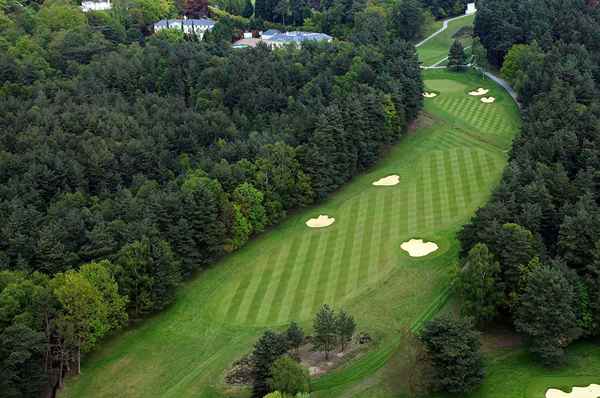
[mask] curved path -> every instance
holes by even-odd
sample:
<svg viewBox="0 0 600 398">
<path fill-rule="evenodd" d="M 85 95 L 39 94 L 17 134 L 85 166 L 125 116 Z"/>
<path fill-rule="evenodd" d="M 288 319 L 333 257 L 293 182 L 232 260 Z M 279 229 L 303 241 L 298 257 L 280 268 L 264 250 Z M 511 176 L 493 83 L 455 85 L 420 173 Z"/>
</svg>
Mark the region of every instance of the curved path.
<svg viewBox="0 0 600 398">
<path fill-rule="evenodd" d="M 474 14 L 465 14 L 460 16 L 448 19 L 443 21 L 443 27 L 438 30 L 420 42 L 414 45 L 417 48 L 421 46 L 427 42 L 447 29 L 450 22 L 464 18 L 472 15 Z"/>
</svg>

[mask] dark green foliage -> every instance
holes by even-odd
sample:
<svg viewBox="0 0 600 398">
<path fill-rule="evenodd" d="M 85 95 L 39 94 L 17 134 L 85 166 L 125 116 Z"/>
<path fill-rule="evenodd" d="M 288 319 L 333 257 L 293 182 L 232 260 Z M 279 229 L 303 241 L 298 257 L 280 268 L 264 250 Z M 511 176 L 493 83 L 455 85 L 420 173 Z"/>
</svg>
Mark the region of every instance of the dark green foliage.
<svg viewBox="0 0 600 398">
<path fill-rule="evenodd" d="M 288 343 L 289 347 L 297 350 L 304 341 L 304 332 L 295 321 L 291 322 L 286 331 L 286 336 Z"/>
<path fill-rule="evenodd" d="M 286 394 L 294 395 L 300 393 L 309 392 L 310 378 L 307 369 L 289 356 L 282 356 L 274 362 L 271 371 L 271 378 L 267 381 L 271 391 L 279 391 Z"/>
<path fill-rule="evenodd" d="M 329 357 L 329 352 L 335 348 L 337 336 L 336 317 L 334 310 L 328 305 L 324 303 L 316 314 L 313 321 L 313 341 L 314 349 L 316 350 L 325 352 L 326 358 L 327 360 Z"/>
<path fill-rule="evenodd" d="M 458 40 L 455 40 L 452 45 L 449 52 L 448 57 L 448 63 L 447 65 L 448 69 L 455 71 L 459 71 L 464 69 L 466 64 L 467 64 L 467 60 L 462 43 Z"/>
<path fill-rule="evenodd" d="M 439 19 L 443 19 L 447 18 L 461 15 L 465 13 L 467 7 L 467 3 L 472 1 L 468 0 L 421 0 L 424 6 L 430 9 L 435 18 Z"/>
<path fill-rule="evenodd" d="M 129 307 L 132 314 L 136 317 L 159 310 L 171 303 L 175 296 L 175 290 L 181 279 L 181 274 L 179 262 L 175 258 L 167 242 L 159 240 L 144 239 L 124 246 L 119 253 L 117 261 L 117 280 L 121 292 L 129 297 Z"/>
<path fill-rule="evenodd" d="M 407 41 L 412 40 L 420 36 L 424 23 L 423 8 L 419 0 L 404 0 L 395 3 L 393 6 L 390 17 L 390 31 L 397 37 Z"/>
<path fill-rule="evenodd" d="M 598 169 L 600 165 L 598 154 L 600 131 L 600 104 L 598 100 L 600 55 L 600 42 L 594 39 L 600 31 L 600 16 L 596 3 L 576 0 L 552 1 L 487 0 L 479 3 L 475 26 L 475 32 L 486 52 L 491 63 L 501 67 L 516 89 L 523 107 L 522 131 L 513 144 L 509 166 L 490 202 L 482 208 L 460 234 L 464 255 L 478 243 L 485 243 L 499 260 L 511 315 L 517 328 L 531 337 L 531 348 L 545 364 L 554 365 L 563 361 L 565 348 L 578 337 L 598 334 L 599 311 L 597 289 L 599 281 L 597 245 L 600 225 Z"/>
<path fill-rule="evenodd" d="M 434 370 L 433 383 L 440 390 L 455 393 L 462 393 L 471 391 L 482 382 L 484 377 L 483 360 L 480 350 L 479 334 L 475 331 L 471 322 L 466 319 L 455 319 L 448 317 L 440 317 L 426 323 L 420 337 L 425 347 Z"/>
<path fill-rule="evenodd" d="M 356 324 L 353 316 L 341 309 L 336 316 L 335 323 L 336 332 L 339 340 L 340 346 L 341 351 L 344 351 L 347 343 L 351 340 L 356 328 Z"/>
<path fill-rule="evenodd" d="M 225 0 L 216 2 L 226 10 L 258 19 L 221 16 L 216 27 L 200 43 L 176 34 L 152 34 L 152 23 L 184 13 L 196 17 L 206 15 L 207 1 L 134 0 L 114 3 L 112 12 L 84 14 L 76 4 L 59 1 L 29 2 L 0 9 L 0 268 L 23 271 L 0 275 L 0 302 L 4 303 L 0 320 L 0 336 L 15 325 L 25 325 L 33 334 L 44 333 L 48 363 L 41 371 L 33 338 L 28 339 L 31 359 L 9 365 L 33 373 L 25 380 L 13 369 L 6 370 L 0 391 L 30 391 L 35 396 L 46 371 L 52 371 L 61 383 L 68 370 L 76 373 L 81 355 L 94 347 L 103 337 L 127 323 L 127 311 L 136 319 L 170 305 L 181 280 L 244 245 L 252 236 L 280 221 L 289 212 L 323 198 L 379 159 L 385 148 L 397 140 L 422 108 L 422 82 L 414 48 L 405 42 L 390 43 L 383 23 L 371 30 L 363 23 L 366 41 L 311 44 L 273 51 L 265 47 L 240 51 L 229 47 L 233 35 L 243 30 L 264 30 L 264 20 L 302 25 L 318 4 L 301 0 L 258 0 L 254 11 L 251 2 Z M 366 9 L 366 1 L 337 0 L 326 5 L 312 23 L 321 24 L 349 39 L 356 15 Z M 263 390 L 273 357 L 263 371 Z M 295 331 L 294 346 L 302 337 Z"/>
<path fill-rule="evenodd" d="M 462 268 L 460 269 L 458 281 L 458 289 L 463 301 L 463 311 L 480 323 L 493 320 L 496 316 L 504 298 L 500 266 L 498 262 L 485 244 L 478 244 L 472 248 L 467 256 L 462 263 Z"/>
<path fill-rule="evenodd" d="M 515 315 L 515 325 L 517 330 L 528 335 L 531 341 L 530 350 L 541 358 L 543 363 L 549 366 L 555 366 L 562 363 L 564 359 L 564 348 L 582 332 L 577 326 L 576 301 L 577 297 L 574 288 L 561 270 L 557 268 L 548 266 L 543 266 L 534 270 L 528 275 L 523 292 L 519 297 L 517 309 Z"/>
<path fill-rule="evenodd" d="M 253 16 L 255 10 L 251 0 L 246 0 L 244 7 L 244 8 L 241 15 L 246 18 L 249 18 Z"/>
<path fill-rule="evenodd" d="M 46 339 L 43 333 L 37 332 L 22 324 L 15 324 L 3 330 L 0 334 L 0 376 L 0 389 L 3 397 L 10 398 L 32 397 L 39 396 L 39 391 L 46 385 L 47 378 L 43 368 L 43 360 L 46 349 Z"/>
<path fill-rule="evenodd" d="M 255 344 L 252 356 L 254 362 L 255 372 L 255 381 L 253 387 L 253 393 L 255 397 L 261 397 L 269 392 L 268 380 L 272 375 L 271 370 L 275 362 L 282 356 L 287 353 L 288 347 L 287 339 L 285 335 L 276 333 L 268 329 Z"/>
</svg>

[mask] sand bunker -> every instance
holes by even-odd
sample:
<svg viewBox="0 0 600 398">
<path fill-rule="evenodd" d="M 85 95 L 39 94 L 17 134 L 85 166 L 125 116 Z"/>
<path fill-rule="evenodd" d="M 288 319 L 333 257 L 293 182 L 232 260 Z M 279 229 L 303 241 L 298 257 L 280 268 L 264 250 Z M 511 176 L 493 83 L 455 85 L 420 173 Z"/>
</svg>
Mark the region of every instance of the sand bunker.
<svg viewBox="0 0 600 398">
<path fill-rule="evenodd" d="M 596 384 L 592 384 L 586 387 L 573 387 L 571 393 L 566 393 L 560 390 L 551 388 L 552 389 L 548 389 L 545 395 L 546 398 L 600 398 L 600 385 Z"/>
<path fill-rule="evenodd" d="M 427 255 L 438 250 L 438 245 L 432 242 L 425 242 L 421 239 L 412 239 L 408 241 L 401 244 L 402 249 L 408 252 L 409 256 L 414 257 L 422 257 Z"/>
<path fill-rule="evenodd" d="M 494 97 L 483 97 L 482 99 L 481 97 L 481 102 L 489 104 L 490 103 L 491 103 L 495 102 L 496 98 Z"/>
<path fill-rule="evenodd" d="M 312 218 L 305 222 L 308 227 L 315 228 L 320 228 L 327 227 L 331 225 L 335 222 L 335 218 L 330 217 L 326 215 L 319 215 L 319 217 L 317 218 Z"/>
<path fill-rule="evenodd" d="M 372 183 L 372 185 L 377 186 L 393 186 L 397 185 L 400 181 L 400 176 L 398 175 L 391 175 L 386 177 L 385 177 L 378 180 Z"/>
<path fill-rule="evenodd" d="M 473 91 L 469 92 L 469 95 L 474 96 L 481 96 L 485 95 L 490 91 L 489 89 L 479 88 L 475 91 Z"/>
<path fill-rule="evenodd" d="M 439 94 L 432 92 L 424 92 L 423 95 L 423 97 L 428 98 L 433 98 L 437 96 Z"/>
</svg>

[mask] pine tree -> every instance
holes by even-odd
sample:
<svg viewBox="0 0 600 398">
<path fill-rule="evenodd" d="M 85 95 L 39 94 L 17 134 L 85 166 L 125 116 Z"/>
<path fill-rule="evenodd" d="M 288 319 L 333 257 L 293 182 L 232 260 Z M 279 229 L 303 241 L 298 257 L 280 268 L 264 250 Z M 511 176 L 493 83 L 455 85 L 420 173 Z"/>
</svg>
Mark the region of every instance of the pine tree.
<svg viewBox="0 0 600 398">
<path fill-rule="evenodd" d="M 329 305 L 323 304 L 315 316 L 313 323 L 314 334 L 313 339 L 314 349 L 325 352 L 326 359 L 329 359 L 329 352 L 334 349 L 337 335 L 336 324 L 336 319 L 334 310 Z"/>
<path fill-rule="evenodd" d="M 288 349 L 286 336 L 267 330 L 255 344 L 252 356 L 254 362 L 255 374 L 255 379 L 253 387 L 253 393 L 255 397 L 262 397 L 269 391 L 268 380 L 271 376 L 271 369 L 276 360 L 286 353 Z"/>
<path fill-rule="evenodd" d="M 518 305 L 514 315 L 516 329 L 528 335 L 531 342 L 530 350 L 537 355 L 547 365 L 556 365 L 562 363 L 564 359 L 564 348 L 570 344 L 580 333 L 577 324 L 575 294 L 574 288 L 569 282 L 562 271 L 556 267 L 542 266 L 532 271 L 527 277 L 525 288 L 518 301 Z"/>
<path fill-rule="evenodd" d="M 349 314 L 343 310 L 340 310 L 336 317 L 335 325 L 336 327 L 336 332 L 340 343 L 341 351 L 343 352 L 346 344 L 350 341 L 354 333 L 356 328 L 356 324 L 354 318 Z"/>
<path fill-rule="evenodd" d="M 434 370 L 434 375 L 433 379 L 439 389 L 453 393 L 464 393 L 472 390 L 482 382 L 484 377 L 483 364 L 483 358 L 480 352 L 479 334 L 475 331 L 471 322 L 463 319 L 453 319 L 443 315 L 426 323 L 420 337 L 431 360 Z"/>
<path fill-rule="evenodd" d="M 492 320 L 498 314 L 498 307 L 502 304 L 504 288 L 501 284 L 500 266 L 485 244 L 477 244 L 470 251 L 463 264 L 458 280 L 459 291 L 463 300 L 463 309 L 466 314 L 472 316 L 479 322 L 484 322 Z"/>
<path fill-rule="evenodd" d="M 290 324 L 286 332 L 286 335 L 289 346 L 297 351 L 304 340 L 304 333 L 302 329 L 294 320 Z"/>
<path fill-rule="evenodd" d="M 462 44 L 459 40 L 455 40 L 449 51 L 448 64 L 448 70 L 458 71 L 462 70 L 467 62 L 466 55 Z"/>
</svg>

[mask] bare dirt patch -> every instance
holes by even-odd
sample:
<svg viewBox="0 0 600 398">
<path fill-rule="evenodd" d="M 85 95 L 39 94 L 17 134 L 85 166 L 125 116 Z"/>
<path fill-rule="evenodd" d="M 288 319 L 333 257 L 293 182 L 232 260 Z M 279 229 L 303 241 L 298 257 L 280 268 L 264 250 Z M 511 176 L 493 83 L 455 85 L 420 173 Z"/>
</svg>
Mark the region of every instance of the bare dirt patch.
<svg viewBox="0 0 600 398">
<path fill-rule="evenodd" d="M 328 359 L 325 352 L 313 351 L 313 346 L 308 337 L 307 342 L 298 349 L 297 355 L 302 365 L 308 369 L 311 377 L 317 377 L 331 371 L 351 359 L 366 351 L 370 345 L 370 338 L 364 340 L 359 336 L 355 336 L 347 345 L 343 351 L 336 350 L 329 353 Z"/>
</svg>

